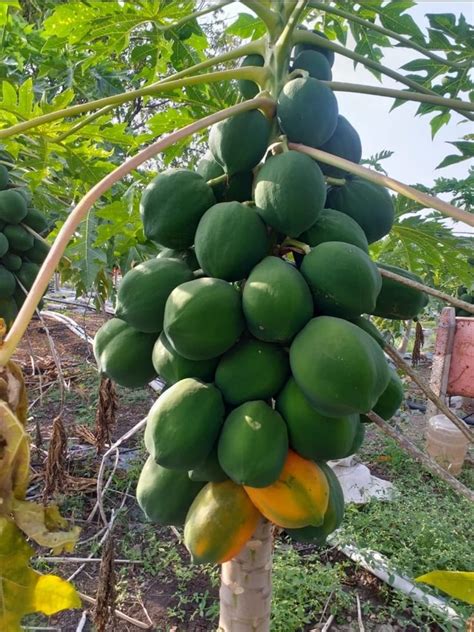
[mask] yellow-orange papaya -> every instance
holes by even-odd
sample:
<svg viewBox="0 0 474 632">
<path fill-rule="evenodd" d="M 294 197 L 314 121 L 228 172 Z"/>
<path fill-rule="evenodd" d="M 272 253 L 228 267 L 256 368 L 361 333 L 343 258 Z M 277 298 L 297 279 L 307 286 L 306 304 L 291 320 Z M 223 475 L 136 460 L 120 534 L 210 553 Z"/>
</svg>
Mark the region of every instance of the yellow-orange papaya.
<svg viewBox="0 0 474 632">
<path fill-rule="evenodd" d="M 220 564 L 229 560 L 237 555 L 252 535 L 256 529 L 260 514 L 242 487 L 229 480 L 217 483 L 208 483 L 198 494 L 190 507 L 185 521 L 184 532 L 184 542 L 191 555 L 193 563 L 205 563 Z"/>
<path fill-rule="evenodd" d="M 244 487 L 250 499 L 263 516 L 278 526 L 285 528 L 298 528 L 311 525 L 320 526 L 323 522 L 329 499 L 329 488 L 327 480 L 321 468 L 314 462 L 303 458 L 294 452 L 290 450 L 281 474 L 277 481 L 270 485 L 262 488 Z"/>
</svg>

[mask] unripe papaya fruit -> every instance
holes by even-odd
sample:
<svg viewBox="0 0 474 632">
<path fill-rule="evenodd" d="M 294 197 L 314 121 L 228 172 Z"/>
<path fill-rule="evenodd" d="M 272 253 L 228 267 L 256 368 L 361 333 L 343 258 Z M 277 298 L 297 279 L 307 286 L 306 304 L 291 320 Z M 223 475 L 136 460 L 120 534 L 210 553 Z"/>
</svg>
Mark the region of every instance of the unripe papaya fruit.
<svg viewBox="0 0 474 632">
<path fill-rule="evenodd" d="M 242 304 L 248 328 L 256 338 L 270 342 L 288 343 L 312 317 L 314 308 L 310 290 L 302 276 L 293 265 L 276 257 L 266 257 L 253 269 L 244 286 L 242 298 Z"/>
<path fill-rule="evenodd" d="M 184 543 L 191 555 L 193 563 L 202 563 L 221 564 L 235 557 L 241 550 L 253 534 L 261 517 L 258 511 L 252 503 L 242 487 L 229 480 L 218 483 L 207 483 L 194 500 L 187 514 L 184 529 Z"/>
<path fill-rule="evenodd" d="M 9 173 L 6 167 L 2 164 L 0 164 L 0 191 L 6 188 L 8 184 L 9 180 Z"/>
<path fill-rule="evenodd" d="M 260 90 L 258 84 L 253 81 L 249 80 L 239 79 L 237 82 L 239 90 L 244 99 L 251 99 L 255 97 Z M 254 66 L 263 67 L 264 63 L 264 59 L 261 55 L 257 54 L 252 54 L 245 57 L 240 65 L 240 67 Z"/>
<path fill-rule="evenodd" d="M 218 457 L 220 465 L 227 475 L 236 483 L 261 488 L 269 485 L 276 481 L 282 470 L 288 451 L 288 438 L 286 425 L 279 413 L 274 410 L 266 403 L 261 401 L 247 401 L 233 410 L 226 419 L 218 442 Z"/>
<path fill-rule="evenodd" d="M 373 411 L 385 420 L 389 420 L 397 411 L 400 407 L 403 401 L 404 397 L 403 383 L 395 370 L 390 367 L 390 379 L 387 386 L 373 407 Z M 366 422 L 372 421 L 364 415 L 361 415 L 361 421 Z"/>
<path fill-rule="evenodd" d="M 392 200 L 386 189 L 356 176 L 347 179 L 345 186 L 337 186 L 330 188 L 327 197 L 326 206 L 340 211 L 352 217 L 361 227 L 365 233 L 369 244 L 379 240 L 390 232 L 394 219 L 394 209 Z"/>
<path fill-rule="evenodd" d="M 11 295 L 10 297 L 0 298 L 0 316 L 5 322 L 7 328 L 8 330 L 11 326 L 18 313 L 18 308 L 14 299 Z"/>
<path fill-rule="evenodd" d="M 326 187 L 323 175 L 316 162 L 306 155 L 295 151 L 288 151 L 269 158 L 260 170 L 256 178 L 254 197 L 256 205 L 265 222 L 280 232 L 291 237 L 296 237 L 312 226 L 323 208 L 326 191 Z"/>
<path fill-rule="evenodd" d="M 311 404 L 292 376 L 278 396 L 276 402 L 276 408 L 287 423 L 290 447 L 302 457 L 314 460 L 330 460 L 344 458 L 351 450 L 360 423 L 358 414 L 336 417 L 328 417 L 320 414 Z"/>
<path fill-rule="evenodd" d="M 221 394 L 216 387 L 192 378 L 185 378 L 167 389 L 155 402 L 148 414 L 145 435 L 146 447 L 157 463 L 167 468 L 189 470 L 200 465 L 208 456 L 216 441 L 224 420 L 224 406 Z"/>
<path fill-rule="evenodd" d="M 49 245 L 40 239 L 34 238 L 33 247 L 24 253 L 25 257 L 30 261 L 37 264 L 42 264 L 46 258 L 48 254 L 50 249 Z"/>
<path fill-rule="evenodd" d="M 4 257 L 7 253 L 9 248 L 9 244 L 8 240 L 4 234 L 0 232 L 0 257 Z"/>
<path fill-rule="evenodd" d="M 13 253 L 8 252 L 2 256 L 1 260 L 1 264 L 5 266 L 9 271 L 13 272 L 17 272 L 21 267 L 23 262 L 21 257 Z"/>
<path fill-rule="evenodd" d="M 293 375 L 298 385 L 312 404 L 321 414 L 334 417 L 370 411 L 388 384 L 390 376 L 383 351 L 372 337 L 354 324 L 341 319 L 328 316 L 322 316 L 311 320 L 296 337 L 290 348 L 290 363 Z"/>
<path fill-rule="evenodd" d="M 245 490 L 254 504 L 263 516 L 278 526 L 285 528 L 298 528 L 311 525 L 316 526 L 322 525 L 327 508 L 329 497 L 329 486 L 326 478 L 320 467 L 312 461 L 304 459 L 291 450 L 289 450 L 283 469 L 277 481 L 267 487 L 259 488 L 244 486 Z"/>
<path fill-rule="evenodd" d="M 206 278 L 200 278 L 183 284 L 174 289 L 168 298 L 165 306 L 164 325 L 165 334 L 173 347 L 179 354 L 188 359 L 195 360 L 205 360 L 219 356 L 233 346 L 244 329 L 244 322 L 240 294 L 238 290 L 228 283 L 220 279 Z"/>
<path fill-rule="evenodd" d="M 304 258 L 300 270 L 312 292 L 317 313 L 349 318 L 356 317 L 362 313 L 370 313 L 374 308 L 382 283 L 382 279 L 377 267 L 367 254 L 354 245 L 341 242 L 329 241 L 321 244 L 314 248 Z"/>
<path fill-rule="evenodd" d="M 27 214 L 27 203 L 24 197 L 15 189 L 0 190 L 0 220 L 7 222 L 10 224 L 19 224 L 24 219 Z"/>
<path fill-rule="evenodd" d="M 179 355 L 171 345 L 162 331 L 153 348 L 152 358 L 153 366 L 160 377 L 170 386 L 185 378 L 191 377 L 208 382 L 213 382 L 216 368 L 219 359 L 217 358 L 196 361 L 187 359 Z"/>
<path fill-rule="evenodd" d="M 310 228 L 300 235 L 298 239 L 312 247 L 317 246 L 322 243 L 332 241 L 345 242 L 356 246 L 368 254 L 368 243 L 364 232 L 357 222 L 348 215 L 332 209 L 323 209 L 318 216 L 315 222 Z"/>
<path fill-rule="evenodd" d="M 291 142 L 304 144 L 315 148 L 319 147 L 328 141 L 335 131 L 338 118 L 338 106 L 336 98 L 330 88 L 320 81 L 311 77 L 291 79 L 286 83 L 278 96 L 277 103 L 277 116 L 281 129 Z"/>
<path fill-rule="evenodd" d="M 240 342 L 224 354 L 218 364 L 215 376 L 216 385 L 222 393 L 225 400 L 232 405 L 238 405 L 246 401 L 257 400 L 266 400 L 277 394 L 284 384 L 289 373 L 289 365 L 288 354 L 281 346 L 254 339 L 247 339 Z"/>
<path fill-rule="evenodd" d="M 264 258 L 268 250 L 269 242 L 266 226 L 255 209 L 244 205 L 238 202 L 228 202 L 214 205 L 205 212 L 198 225 L 195 237 L 195 252 L 201 268 L 206 275 L 230 281 L 237 281 L 243 279 L 260 260 Z"/>
<path fill-rule="evenodd" d="M 198 493 L 203 488 L 203 483 L 194 481 L 189 478 L 186 472 L 167 469 L 157 464 L 151 455 L 149 456 L 140 474 L 136 491 L 137 501 L 145 516 L 152 522 L 163 526 L 167 525 L 180 526 L 184 524 L 185 518 L 191 504 Z"/>
<path fill-rule="evenodd" d="M 39 265 L 35 263 L 24 261 L 20 269 L 16 274 L 18 281 L 22 284 L 24 288 L 28 291 L 30 290 L 34 282 L 39 271 Z"/>
<path fill-rule="evenodd" d="M 207 150 L 196 166 L 197 173 L 207 182 L 215 179 L 223 175 L 224 175 L 224 169 L 217 161 L 212 154 L 210 150 Z M 224 181 L 216 184 L 211 187 L 217 202 L 223 201 L 223 196 L 226 188 L 226 184 Z"/>
<path fill-rule="evenodd" d="M 227 480 L 229 478 L 220 465 L 217 452 L 217 444 L 202 463 L 188 472 L 188 475 L 191 480 L 201 482 L 221 482 Z"/>
<path fill-rule="evenodd" d="M 339 115 L 335 130 L 331 137 L 322 145 L 318 148 L 334 155 L 348 160 L 357 164 L 359 163 L 362 155 L 362 149 L 360 137 L 354 128 L 345 117 Z M 346 171 L 334 166 L 319 162 L 320 168 L 325 175 L 339 178 L 343 178 L 347 173 Z"/>
<path fill-rule="evenodd" d="M 118 290 L 115 310 L 116 316 L 120 318 L 139 331 L 147 333 L 158 333 L 162 330 L 165 305 L 168 297 L 177 286 L 193 279 L 193 273 L 184 261 L 176 259 L 156 258 L 145 261 L 127 272 L 121 282 Z"/>
<path fill-rule="evenodd" d="M 381 333 L 373 323 L 367 318 L 362 316 L 351 320 L 352 322 L 362 329 L 371 336 L 379 345 L 382 349 L 386 346 L 386 341 Z"/>
<path fill-rule="evenodd" d="M 217 202 L 228 202 L 233 201 L 244 202 L 252 199 L 253 174 L 252 171 L 237 173 L 228 177 L 224 181 L 211 185 Z M 197 165 L 197 172 L 207 181 L 217 178 L 224 174 L 224 168 L 215 160 L 210 151 L 207 151 Z"/>
<path fill-rule="evenodd" d="M 42 236 L 48 229 L 48 223 L 44 215 L 38 210 L 33 208 L 29 208 L 27 213 L 22 222 L 22 223 L 31 228 L 36 232 Z"/>
<path fill-rule="evenodd" d="M 33 235 L 20 225 L 8 224 L 3 231 L 9 243 L 9 250 L 16 252 L 23 253 L 32 248 L 34 244 L 34 239 Z"/>
<path fill-rule="evenodd" d="M 0 266 L 0 298 L 6 298 L 12 296 L 15 290 L 16 284 L 16 280 L 14 275 L 8 269 L 3 266 Z"/>
<path fill-rule="evenodd" d="M 166 259 L 177 259 L 185 262 L 188 267 L 193 271 L 199 269 L 199 264 L 196 257 L 195 252 L 193 248 L 182 250 L 178 250 L 167 248 L 163 248 L 159 253 L 156 258 L 159 259 L 165 258 Z"/>
<path fill-rule="evenodd" d="M 335 53 L 331 49 L 315 44 L 303 43 L 299 43 L 294 47 L 293 54 L 294 56 L 298 56 L 300 54 L 304 51 L 309 50 L 316 51 L 324 55 L 327 59 L 329 63 L 330 67 L 332 67 L 334 63 L 335 57 Z M 312 32 L 317 35 L 327 40 L 329 39 L 324 33 L 316 29 L 313 29 Z M 303 26 L 299 26 L 297 30 L 308 30 Z"/>
<path fill-rule="evenodd" d="M 184 169 L 168 169 L 154 178 L 143 192 L 140 205 L 140 211 L 143 223 L 145 236 L 152 241 L 167 247 L 177 249 L 185 249 L 193 245 L 195 231 L 200 219 L 206 210 L 215 203 L 215 197 L 212 190 L 198 173 Z"/>
<path fill-rule="evenodd" d="M 317 464 L 322 470 L 327 480 L 329 487 L 329 496 L 328 505 L 322 525 L 305 527 L 298 529 L 291 529 L 287 530 L 288 535 L 294 540 L 299 542 L 312 543 L 319 545 L 325 544 L 327 537 L 341 525 L 344 514 L 344 497 L 342 488 L 337 477 L 331 467 L 322 461 Z"/>
<path fill-rule="evenodd" d="M 419 314 L 427 304 L 429 299 L 425 293 L 413 288 L 407 286 L 395 280 L 386 277 L 382 277 L 382 285 L 374 309 L 369 313 L 385 318 L 397 320 L 407 320 L 413 318 Z M 419 283 L 423 283 L 422 279 L 417 275 L 411 272 L 398 267 L 385 264 L 378 263 L 379 267 Z"/>
<path fill-rule="evenodd" d="M 314 50 L 307 50 L 301 52 L 295 59 L 291 69 L 294 73 L 295 70 L 304 70 L 308 72 L 310 77 L 321 80 L 332 81 L 332 75 L 331 68 L 327 59 L 323 54 Z"/>
<path fill-rule="evenodd" d="M 221 121 L 212 126 L 209 135 L 209 146 L 212 154 L 218 163 L 222 165 L 226 173 L 231 175 L 241 172 L 247 172 L 251 170 L 260 162 L 266 151 L 271 131 L 271 122 L 260 110 L 250 110 Z"/>
<path fill-rule="evenodd" d="M 138 388 L 144 386 L 153 379 L 156 375 L 151 359 L 153 346 L 156 338 L 156 334 L 149 334 L 137 331 L 125 322 L 117 318 L 112 318 L 101 327 L 94 338 L 94 353 L 99 371 L 109 377 L 120 385 L 131 388 Z"/>
</svg>

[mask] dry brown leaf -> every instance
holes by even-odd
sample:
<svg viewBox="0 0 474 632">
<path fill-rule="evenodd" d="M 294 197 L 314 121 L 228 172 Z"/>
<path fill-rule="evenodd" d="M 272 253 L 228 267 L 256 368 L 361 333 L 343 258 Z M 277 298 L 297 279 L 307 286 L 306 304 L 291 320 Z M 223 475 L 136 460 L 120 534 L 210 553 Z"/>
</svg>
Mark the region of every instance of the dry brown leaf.
<svg viewBox="0 0 474 632">
<path fill-rule="evenodd" d="M 13 495 L 20 500 L 25 497 L 29 474 L 29 445 L 28 436 L 23 426 L 5 401 L 0 401 L 0 514 L 7 514 L 10 510 Z"/>
</svg>

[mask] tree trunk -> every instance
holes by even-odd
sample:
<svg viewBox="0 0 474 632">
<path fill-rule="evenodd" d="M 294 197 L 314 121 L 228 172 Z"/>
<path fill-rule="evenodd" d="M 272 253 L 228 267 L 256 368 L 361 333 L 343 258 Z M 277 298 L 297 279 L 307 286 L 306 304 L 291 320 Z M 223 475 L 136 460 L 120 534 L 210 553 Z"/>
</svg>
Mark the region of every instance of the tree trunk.
<svg viewBox="0 0 474 632">
<path fill-rule="evenodd" d="M 219 632 L 270 632 L 272 555 L 273 547 L 272 524 L 262 519 L 253 536 L 238 555 L 230 561 L 223 564 L 221 574 Z"/>
</svg>

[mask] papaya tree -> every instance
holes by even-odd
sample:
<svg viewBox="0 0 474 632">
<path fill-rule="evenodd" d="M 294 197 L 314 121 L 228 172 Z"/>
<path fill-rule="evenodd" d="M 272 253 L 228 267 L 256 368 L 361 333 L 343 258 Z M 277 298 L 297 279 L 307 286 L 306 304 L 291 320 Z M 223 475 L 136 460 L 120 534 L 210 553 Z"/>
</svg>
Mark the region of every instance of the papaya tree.
<svg viewBox="0 0 474 632">
<path fill-rule="evenodd" d="M 395 213 L 392 191 L 420 206 L 473 226 L 474 217 L 464 209 L 361 165 L 361 139 L 349 120 L 339 113 L 338 90 L 420 103 L 420 112 L 434 112 L 439 127 L 450 111 L 472 121 L 474 107 L 461 98 L 468 59 L 463 43 L 468 26 L 458 23 L 459 45 L 440 57 L 396 2 L 349 9 L 344 2 L 321 3 L 310 0 L 247 0 L 242 3 L 256 15 L 244 19 L 254 38 L 209 57 L 176 57 L 182 42 L 200 34 L 198 19 L 230 3 L 224 2 L 193 12 L 190 3 L 158 2 L 125 4 L 116 32 L 131 22 L 145 41 L 152 39 L 157 66 L 157 33 L 164 33 L 174 73 L 140 87 L 70 105 L 55 94 L 53 107 L 29 106 L 21 118 L 0 130 L 9 150 L 19 155 L 25 136 L 37 128 L 69 139 L 104 114 L 120 117 L 124 104 L 164 96 L 170 103 L 191 101 L 193 92 L 237 81 L 241 96 L 235 104 L 225 92 L 213 96 L 221 105 L 203 116 L 184 114 L 180 128 L 154 141 L 103 174 L 67 216 L 41 266 L 16 317 L 6 319 L 0 362 L 6 368 L 70 240 L 83 220 L 92 221 L 94 205 L 149 160 L 172 147 L 176 159 L 188 139 L 209 129 L 206 152 L 194 169 L 178 164 L 162 169 L 144 188 L 139 203 L 143 237 L 152 254 L 125 274 L 118 291 L 115 315 L 97 333 L 93 347 L 99 371 L 122 386 L 142 387 L 159 374 L 167 387 L 149 411 L 145 430 L 146 460 L 137 487 L 137 501 L 148 519 L 162 525 L 184 526 L 184 541 L 194 563 L 222 564 L 220 630 L 270 630 L 273 524 L 298 541 L 322 543 L 344 518 L 341 486 L 326 462 L 353 454 L 363 442 L 365 423 L 375 420 L 382 425 L 396 412 L 404 396 L 399 377 L 389 366 L 384 351 L 395 357 L 368 316 L 397 320 L 416 318 L 433 292 L 413 272 L 376 261 L 374 255 L 393 230 Z M 336 55 L 343 55 L 405 86 L 400 90 L 334 82 L 331 69 Z M 375 43 L 392 39 L 427 58 L 428 77 L 402 74 L 384 66 Z M 42 240 L 23 226 L 31 208 L 16 183 L 5 172 L 0 199 L 0 218 L 7 228 L 20 225 L 28 236 Z M 123 42 L 109 33 L 109 20 L 119 9 L 112 3 L 102 3 L 103 15 L 87 3 L 81 21 L 94 23 L 93 37 L 104 44 L 97 53 L 103 64 L 110 51 L 122 53 Z M 58 36 L 70 29 L 74 2 L 59 6 Z M 357 43 L 354 51 L 333 40 L 345 41 L 348 24 Z M 457 79 L 448 85 L 434 83 L 447 69 Z M 452 301 L 472 313 L 473 305 L 452 297 Z M 9 500 L 14 503 L 22 500 L 11 484 Z M 18 249 L 30 264 L 30 244 Z M 430 18 L 442 30 L 449 21 Z M 438 43 L 448 39 L 433 27 Z"/>
</svg>

